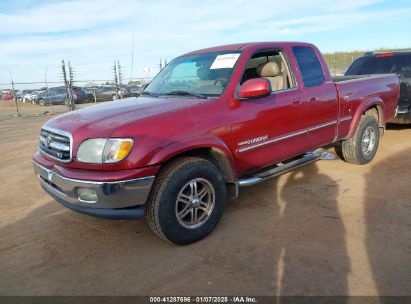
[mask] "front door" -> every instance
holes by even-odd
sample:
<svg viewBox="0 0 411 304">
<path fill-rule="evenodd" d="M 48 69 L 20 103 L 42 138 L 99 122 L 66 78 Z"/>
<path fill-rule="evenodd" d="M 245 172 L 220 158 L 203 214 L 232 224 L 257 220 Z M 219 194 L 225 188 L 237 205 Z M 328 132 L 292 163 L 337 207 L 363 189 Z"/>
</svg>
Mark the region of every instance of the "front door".
<svg viewBox="0 0 411 304">
<path fill-rule="evenodd" d="M 240 117 L 245 118 L 243 121 L 232 126 L 233 142 L 238 171 L 242 174 L 273 164 L 305 152 L 309 149 L 309 143 L 307 139 L 307 133 L 304 124 L 306 113 L 306 104 L 302 102 L 302 97 L 299 89 L 293 89 L 287 91 L 274 93 L 269 96 L 255 100 L 243 101 L 237 111 Z"/>
<path fill-rule="evenodd" d="M 283 73 L 288 73 L 289 69 L 285 69 L 284 53 L 280 50 L 256 52 L 251 58 L 248 63 L 241 83 L 249 79 L 260 77 L 266 78 L 272 84 L 272 93 L 268 97 L 240 101 L 238 108 L 232 110 L 237 122 L 232 125 L 233 144 L 232 149 L 235 153 L 236 161 L 240 175 L 264 167 L 277 163 L 292 156 L 296 156 L 309 150 L 310 143 L 307 138 L 307 124 L 306 120 L 307 110 L 307 104 L 304 100 L 303 92 L 296 84 L 293 76 L 287 78 L 292 80 L 290 84 Z M 283 82 L 278 83 L 279 77 L 283 77 Z M 268 69 L 263 68 L 268 63 Z M 277 68 L 272 67 L 274 62 Z"/>
</svg>

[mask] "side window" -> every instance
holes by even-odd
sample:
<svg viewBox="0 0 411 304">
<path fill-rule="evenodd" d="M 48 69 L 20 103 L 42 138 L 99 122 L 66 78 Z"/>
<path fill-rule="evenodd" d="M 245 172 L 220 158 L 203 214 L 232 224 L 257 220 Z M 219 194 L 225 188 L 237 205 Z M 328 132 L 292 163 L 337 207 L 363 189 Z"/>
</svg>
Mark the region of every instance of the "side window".
<svg viewBox="0 0 411 304">
<path fill-rule="evenodd" d="M 278 91 L 287 89 L 295 87 L 294 83 L 294 79 L 291 74 L 285 55 L 282 51 L 278 50 L 267 50 L 265 51 L 258 52 L 252 55 L 248 62 L 241 80 L 240 83 L 241 84 L 248 80 L 256 78 L 265 78 L 270 82 L 272 91 Z"/>
<path fill-rule="evenodd" d="M 310 87 L 317 86 L 323 83 L 325 78 L 321 65 L 316 54 L 313 49 L 309 47 L 298 46 L 293 48 L 293 52 L 295 56 L 299 66 L 305 87 Z"/>
</svg>

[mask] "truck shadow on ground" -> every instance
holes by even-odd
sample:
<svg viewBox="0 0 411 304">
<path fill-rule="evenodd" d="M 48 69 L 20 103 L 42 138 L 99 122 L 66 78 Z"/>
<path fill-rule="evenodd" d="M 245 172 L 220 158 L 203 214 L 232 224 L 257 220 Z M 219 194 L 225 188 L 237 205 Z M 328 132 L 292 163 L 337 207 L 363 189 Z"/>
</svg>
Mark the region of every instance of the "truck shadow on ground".
<svg viewBox="0 0 411 304">
<path fill-rule="evenodd" d="M 373 166 L 369 173 L 365 175 L 366 188 L 363 206 L 364 210 L 366 234 L 365 241 L 369 263 L 371 268 L 374 282 L 380 296 L 390 296 L 411 295 L 411 218 L 411 187 L 404 186 L 404 181 L 409 181 L 411 177 L 411 149 L 408 149 L 384 159 Z M 380 303 L 389 303 L 390 299 L 382 298 Z M 402 127 L 395 126 L 395 128 L 401 129 Z"/>
<path fill-rule="evenodd" d="M 320 172 L 316 163 L 292 172 L 286 177 L 285 185 L 281 186 L 279 197 L 277 219 L 275 220 L 278 224 L 276 230 L 279 236 L 280 255 L 276 258 L 277 288 L 277 295 L 344 295 L 348 294 L 347 276 L 350 271 L 350 263 L 346 248 L 345 231 L 339 210 L 337 200 L 339 189 L 338 181 L 333 180 L 327 175 Z M 344 300 L 340 298 L 339 303 Z"/>
<path fill-rule="evenodd" d="M 386 129 L 389 130 L 399 131 L 405 129 L 409 129 L 411 128 L 411 124 L 387 124 Z"/>
</svg>

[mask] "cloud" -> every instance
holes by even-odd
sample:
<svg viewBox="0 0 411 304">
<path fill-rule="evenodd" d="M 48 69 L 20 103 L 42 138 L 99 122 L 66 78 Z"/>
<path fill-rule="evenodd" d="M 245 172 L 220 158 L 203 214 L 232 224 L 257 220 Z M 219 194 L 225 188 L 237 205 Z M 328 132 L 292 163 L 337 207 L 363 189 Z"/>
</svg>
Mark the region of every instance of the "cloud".
<svg viewBox="0 0 411 304">
<path fill-rule="evenodd" d="M 129 1 L 126 6 L 119 5 L 117 1 L 107 0 L 95 2 L 83 1 L 58 2 L 42 5 L 40 0 L 38 6 L 28 11 L 22 11 L 15 13 L 0 13 L 0 20 L 2 20 L 2 25 L 0 28 L 0 35 L 11 35 L 36 33 L 50 33 L 67 32 L 108 25 L 117 22 L 121 18 L 131 18 L 138 6 L 135 1 Z"/>
</svg>

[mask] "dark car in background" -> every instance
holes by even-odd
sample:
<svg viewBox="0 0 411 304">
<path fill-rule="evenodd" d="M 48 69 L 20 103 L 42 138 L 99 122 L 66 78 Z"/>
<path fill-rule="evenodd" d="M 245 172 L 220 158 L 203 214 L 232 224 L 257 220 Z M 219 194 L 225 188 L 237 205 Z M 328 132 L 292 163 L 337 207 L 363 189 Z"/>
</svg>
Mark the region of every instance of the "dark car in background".
<svg viewBox="0 0 411 304">
<path fill-rule="evenodd" d="M 120 98 L 118 91 L 117 93 L 117 88 L 114 86 L 100 86 L 96 87 L 93 87 L 83 88 L 84 90 L 87 94 L 87 99 L 90 101 L 94 101 L 94 100 L 98 102 L 103 101 L 110 101 L 115 100 Z M 122 86 L 121 91 L 122 98 L 128 97 L 129 93 L 127 89 L 123 87 Z"/>
<path fill-rule="evenodd" d="M 126 88 L 128 92 L 127 96 L 130 97 L 137 97 L 141 94 L 143 90 L 143 86 L 141 85 L 130 85 L 126 87 Z"/>
<path fill-rule="evenodd" d="M 42 106 L 49 104 L 51 105 L 67 104 L 68 101 L 66 89 L 63 85 L 62 87 L 55 87 L 38 93 L 36 98 L 34 102 Z M 87 96 L 85 92 L 79 87 L 72 87 L 72 94 L 75 104 L 87 102 Z"/>
<path fill-rule="evenodd" d="M 88 102 L 87 95 L 84 90 L 80 87 L 75 86 L 73 87 L 72 88 L 72 93 L 73 99 L 75 104 L 87 103 Z"/>
<path fill-rule="evenodd" d="M 400 82 L 400 95 L 397 110 L 395 117 L 390 120 L 391 123 L 407 124 L 411 123 L 411 51 L 402 51 L 398 52 L 370 52 L 366 53 L 361 57 L 355 60 L 348 69 L 345 75 L 358 75 L 381 74 L 394 73 L 398 75 Z"/>
<path fill-rule="evenodd" d="M 64 87 L 53 87 L 55 88 L 50 88 L 37 94 L 36 98 L 35 98 L 34 102 L 42 106 L 46 105 L 47 104 L 65 104 L 66 100 L 66 88 Z"/>
</svg>

